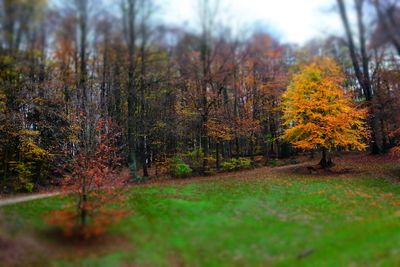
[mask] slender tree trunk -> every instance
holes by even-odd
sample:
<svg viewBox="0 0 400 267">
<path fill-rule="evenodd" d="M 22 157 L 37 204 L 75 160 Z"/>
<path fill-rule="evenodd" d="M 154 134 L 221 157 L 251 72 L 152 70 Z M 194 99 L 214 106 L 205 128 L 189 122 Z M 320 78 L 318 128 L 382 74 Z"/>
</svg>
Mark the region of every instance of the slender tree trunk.
<svg viewBox="0 0 400 267">
<path fill-rule="evenodd" d="M 146 145 L 147 137 L 146 139 L 147 132 L 147 128 L 145 122 L 145 115 L 146 109 L 145 111 L 146 103 L 145 95 L 146 79 L 146 47 L 147 35 L 145 27 L 145 22 L 142 22 L 142 41 L 140 49 L 141 66 L 140 69 L 140 122 L 142 134 L 141 135 L 141 158 L 144 178 L 149 176 L 148 172 L 147 159 L 147 143 Z"/>
<path fill-rule="evenodd" d="M 220 143 L 218 140 L 216 143 L 216 168 L 218 172 L 220 169 L 220 152 L 219 154 Z"/>
<path fill-rule="evenodd" d="M 82 181 L 82 192 L 81 199 L 79 204 L 80 214 L 80 220 L 81 230 L 82 230 L 86 227 L 87 221 L 87 187 L 86 183 L 87 183 L 85 174 L 84 176 L 83 174 Z"/>
<path fill-rule="evenodd" d="M 239 158 L 240 156 L 240 146 L 239 139 L 237 136 L 235 139 L 236 153 L 236 158 Z"/>
<path fill-rule="evenodd" d="M 135 67 L 135 38 L 136 40 L 135 29 L 136 12 L 135 8 L 136 0 L 128 0 L 128 18 L 127 16 L 128 24 L 128 57 L 129 61 L 128 72 L 128 166 L 131 171 L 132 175 L 132 179 L 135 180 L 138 178 L 137 171 L 136 157 L 135 136 L 135 118 L 136 100 Z"/>
<path fill-rule="evenodd" d="M 234 96 L 233 105 L 233 114 L 235 120 L 239 115 L 238 108 L 238 90 L 236 81 L 237 77 L 237 71 L 236 66 L 233 71 L 233 91 Z M 236 148 L 236 158 L 239 158 L 240 154 L 240 148 L 239 139 L 236 134 L 234 141 Z"/>
<path fill-rule="evenodd" d="M 119 62 L 121 61 L 121 57 L 119 52 L 117 50 L 116 63 L 115 61 L 114 72 L 114 81 L 115 79 L 113 91 L 114 103 L 113 102 L 114 108 L 113 106 L 114 117 L 117 122 L 117 124 L 121 126 L 123 122 L 122 102 L 121 91 L 121 74 Z"/>
<path fill-rule="evenodd" d="M 202 145 L 204 154 L 203 163 L 203 171 L 205 175 L 208 171 L 208 164 L 209 148 L 208 135 L 206 127 L 203 127 L 202 141 Z"/>
<path fill-rule="evenodd" d="M 384 121 L 382 118 L 380 121 L 381 132 L 382 134 L 382 148 L 385 152 L 389 147 L 388 140 L 387 141 L 387 136 L 384 125 Z"/>
<path fill-rule="evenodd" d="M 208 119 L 208 104 L 207 87 L 209 75 L 209 54 L 208 56 L 209 50 L 207 38 L 207 33 L 204 29 L 203 36 L 201 54 L 201 58 L 203 70 L 203 74 L 201 87 L 202 95 L 202 105 L 203 109 L 202 120 L 202 142 L 204 155 L 203 164 L 203 172 L 206 173 L 208 172 L 208 158 L 209 152 L 208 131 L 207 127 Z"/>
<path fill-rule="evenodd" d="M 108 58 L 108 34 L 104 34 L 104 46 L 103 59 L 102 74 L 102 78 L 100 88 L 101 95 L 100 96 L 100 100 L 101 114 L 105 116 L 107 114 L 107 110 L 106 105 L 107 107 L 106 96 L 106 88 L 107 78 Z"/>
<path fill-rule="evenodd" d="M 346 7 L 343 0 L 337 0 L 340 14 L 347 38 L 350 55 L 352 62 L 355 75 L 359 83 L 366 100 L 370 108 L 371 115 L 369 121 L 372 130 L 371 133 L 371 139 L 370 148 L 372 154 L 379 154 L 381 151 L 377 137 L 379 129 L 377 120 L 379 120 L 376 116 L 372 101 L 373 96 L 371 82 L 369 72 L 369 59 L 366 50 L 365 29 L 363 21 L 363 0 L 355 0 L 356 11 L 360 45 L 361 55 L 357 55 L 356 48 L 346 11 Z M 362 68 L 360 66 L 358 56 L 361 58 Z"/>
<path fill-rule="evenodd" d="M 143 175 L 144 177 L 148 177 L 149 176 L 148 172 L 148 168 L 149 166 L 147 160 L 148 162 L 147 151 L 147 143 L 146 136 L 143 136 L 142 139 L 142 152 L 141 150 L 142 157 L 142 161 Z"/>
<path fill-rule="evenodd" d="M 250 158 L 252 162 L 252 166 L 253 165 L 255 164 L 254 159 L 254 138 L 253 134 L 250 138 L 250 145 L 249 143 L 250 149 Z"/>
<path fill-rule="evenodd" d="M 87 35 L 87 4 L 88 6 L 87 0 L 82 0 L 78 6 L 80 14 L 79 18 L 80 36 L 80 73 L 79 88 L 80 86 L 82 96 L 81 101 L 81 111 L 86 113 L 87 92 L 87 88 L 86 84 L 87 76 L 86 47 L 87 43 L 86 41 Z"/>
<path fill-rule="evenodd" d="M 133 68 L 131 65 L 129 68 L 129 72 L 128 87 L 129 91 L 128 96 L 128 146 L 129 150 L 128 161 L 129 167 L 132 173 L 132 178 L 135 179 L 137 178 L 137 167 L 136 163 L 135 142 L 135 118 L 134 120 L 135 114 L 135 98 L 136 92 L 134 83 L 133 78 L 134 80 L 133 73 Z M 132 65 L 132 63 L 129 64 Z"/>
<path fill-rule="evenodd" d="M 253 75 L 253 86 L 252 90 L 253 104 L 253 109 L 252 116 L 253 120 L 257 120 L 258 114 L 258 101 L 257 84 L 256 65 L 255 66 L 254 64 L 252 73 Z M 250 157 L 253 166 L 255 165 L 254 156 L 254 151 L 255 141 L 257 141 L 256 136 L 256 135 L 253 131 L 252 134 L 250 136 Z"/>
</svg>

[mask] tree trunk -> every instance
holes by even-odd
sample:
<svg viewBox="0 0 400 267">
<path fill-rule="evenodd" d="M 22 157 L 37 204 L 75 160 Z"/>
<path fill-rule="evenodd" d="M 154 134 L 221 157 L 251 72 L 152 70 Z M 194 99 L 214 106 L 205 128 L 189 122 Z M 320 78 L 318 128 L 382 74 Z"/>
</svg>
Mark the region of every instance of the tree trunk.
<svg viewBox="0 0 400 267">
<path fill-rule="evenodd" d="M 128 57 L 129 61 L 128 72 L 128 122 L 128 165 L 130 170 L 132 174 L 132 179 L 135 180 L 138 178 L 137 171 L 136 159 L 135 134 L 135 114 L 136 104 L 135 106 L 136 96 L 135 71 L 135 41 L 136 37 L 135 28 L 136 15 L 135 6 L 136 0 L 129 0 L 128 3 Z"/>
<path fill-rule="evenodd" d="M 204 131 L 202 138 L 202 143 L 204 155 L 203 162 L 203 174 L 206 174 L 208 171 L 208 165 L 209 147 L 208 147 L 209 145 L 207 131 L 206 129 L 203 129 Z"/>
<path fill-rule="evenodd" d="M 144 177 L 148 177 L 149 176 L 148 171 L 148 166 L 147 147 L 147 143 L 146 136 L 143 136 L 142 145 L 142 152 L 141 150 L 142 155 L 143 175 Z"/>
<path fill-rule="evenodd" d="M 250 155 L 249 155 L 253 166 L 255 165 L 254 154 L 254 139 L 253 141 L 254 137 L 252 135 L 250 138 Z"/>
<path fill-rule="evenodd" d="M 104 35 L 104 47 L 103 58 L 102 75 L 100 87 L 100 105 L 101 109 L 100 111 L 103 116 L 107 116 L 107 108 L 106 89 L 107 79 L 108 55 L 108 36 Z"/>
<path fill-rule="evenodd" d="M 237 136 L 235 139 L 236 153 L 236 158 L 239 158 L 240 156 L 240 148 L 239 139 Z"/>
<path fill-rule="evenodd" d="M 372 118 L 369 119 L 369 124 L 371 127 L 371 139 L 370 148 L 372 154 L 379 154 L 381 151 L 378 141 L 377 135 L 379 130 L 376 126 L 377 125 L 372 100 L 373 96 L 372 91 L 371 81 L 369 73 L 369 58 L 366 51 L 365 29 L 363 21 L 363 1 L 357 0 L 355 2 L 358 31 L 361 55 L 357 54 L 357 49 L 355 45 L 349 21 L 347 16 L 346 7 L 343 0 L 337 0 L 339 11 L 346 35 L 347 38 L 349 51 L 355 74 L 369 107 Z M 359 58 L 361 59 L 361 65 L 360 67 Z"/>
<path fill-rule="evenodd" d="M 86 183 L 87 183 L 85 174 L 84 176 L 83 174 L 82 181 L 82 192 L 81 199 L 79 204 L 80 214 L 80 220 L 81 228 L 82 232 L 83 230 L 86 226 L 87 220 L 87 206 L 86 208 L 87 202 L 87 190 Z"/>
<path fill-rule="evenodd" d="M 315 151 L 313 148 L 310 152 L 310 159 L 314 159 L 315 157 Z"/>
<path fill-rule="evenodd" d="M 216 146 L 216 170 L 219 171 L 220 169 L 220 155 L 219 151 L 220 143 L 221 142 L 217 141 Z"/>
<path fill-rule="evenodd" d="M 371 115 L 369 119 L 369 122 L 371 126 L 371 142 L 370 144 L 371 154 L 376 155 L 381 153 L 382 151 L 381 141 L 380 134 L 379 118 L 376 117 L 374 110 L 373 105 L 374 104 L 370 103 L 371 107 L 370 109 L 371 111 Z"/>
<path fill-rule="evenodd" d="M 326 148 L 323 148 L 322 151 L 322 157 L 319 163 L 320 166 L 325 169 L 328 168 L 332 167 L 333 165 L 333 163 L 330 156 L 329 157 L 329 153 Z"/>
</svg>

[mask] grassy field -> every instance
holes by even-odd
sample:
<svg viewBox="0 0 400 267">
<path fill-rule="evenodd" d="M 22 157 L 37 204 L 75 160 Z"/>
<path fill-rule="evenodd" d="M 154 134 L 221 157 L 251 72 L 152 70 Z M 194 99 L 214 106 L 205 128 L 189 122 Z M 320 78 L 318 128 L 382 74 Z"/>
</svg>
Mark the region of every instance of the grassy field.
<svg viewBox="0 0 400 267">
<path fill-rule="evenodd" d="M 63 200 L 58 197 L 33 201 L 0 208 L 4 222 L 0 233 L 0 249 L 5 240 L 11 240 L 0 253 L 9 253 L 14 247 L 18 247 L 22 256 L 8 261 L 23 266 L 216 266 L 400 266 L 400 184 L 397 178 L 400 164 L 367 158 L 358 162 L 351 161 L 351 172 L 343 174 L 333 173 L 307 174 L 302 167 L 265 168 L 187 181 L 130 188 L 124 208 L 130 211 L 130 215 L 111 229 L 109 235 L 89 244 L 63 242 L 53 237 L 43 222 L 43 214 L 62 205 Z M 348 167 L 350 163 L 345 160 L 340 161 L 341 166 Z"/>
</svg>

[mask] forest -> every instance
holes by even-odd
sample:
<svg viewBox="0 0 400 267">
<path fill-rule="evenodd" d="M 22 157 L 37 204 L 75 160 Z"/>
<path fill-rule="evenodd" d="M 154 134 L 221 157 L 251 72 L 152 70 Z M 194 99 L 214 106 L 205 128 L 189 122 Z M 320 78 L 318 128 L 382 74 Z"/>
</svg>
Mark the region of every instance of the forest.
<svg viewBox="0 0 400 267">
<path fill-rule="evenodd" d="M 189 26 L 167 23 L 161 19 L 167 1 L 147 0 L 98 1 L 94 0 L 0 0 L 0 249 L 0 258 L 6 266 L 101 266 L 239 266 L 314 266 L 320 264 L 334 264 L 335 254 L 340 265 L 363 266 L 367 261 L 374 266 L 399 264 L 399 221 L 400 193 L 399 189 L 400 117 L 400 2 L 396 0 L 331 0 L 331 10 L 340 26 L 333 34 L 314 37 L 301 44 L 285 40 L 267 27 L 236 27 L 222 15 L 228 12 L 222 0 L 193 0 L 193 23 Z M 330 220 L 332 229 L 345 224 L 349 213 L 356 214 L 343 236 L 357 234 L 357 216 L 367 223 L 362 230 L 369 233 L 385 227 L 380 236 L 368 236 L 361 240 L 343 240 L 349 251 L 341 258 L 343 251 L 329 247 L 330 233 L 321 237 L 319 245 L 304 241 L 306 236 L 316 234 L 306 223 L 323 226 L 325 220 Z M 47 233 L 43 227 L 60 229 L 63 234 L 49 234 L 46 242 L 35 249 L 17 236 L 31 236 L 33 232 Z M 19 232 L 2 220 L 21 221 L 27 232 L 9 236 L 8 232 Z M 259 238 L 267 234 L 279 239 L 281 234 L 289 237 L 283 245 Z M 7 200 L 24 196 L 41 198 L 31 202 L 6 204 Z M 231 239 L 220 234 L 225 225 L 238 235 Z M 70 249 L 60 248 L 59 238 L 73 240 Z M 46 245 L 57 251 L 52 257 L 43 256 Z M 100 249 L 89 242 L 99 239 L 107 245 Z M 75 247 L 81 252 L 75 262 L 70 256 Z M 213 230 L 223 243 L 213 244 Z M 164 224 L 172 231 L 166 233 L 157 225 Z M 284 216 L 299 218 L 298 225 Z M 288 225 L 301 232 L 298 238 Z M 262 249 L 271 252 L 269 256 L 259 254 Z M 271 221 L 276 228 L 268 228 L 266 221 Z M 122 248 L 135 250 L 134 256 Z M 31 255 L 21 262 L 20 255 Z M 143 237 L 132 236 L 131 229 Z M 32 236 L 32 242 L 43 242 Z M 97 261 L 89 255 L 100 255 Z M 322 255 L 332 253 L 329 260 Z M 261 212 L 261 206 L 271 214 Z M 197 255 L 195 246 L 202 249 Z M 294 256 L 287 251 L 297 251 Z"/>
</svg>

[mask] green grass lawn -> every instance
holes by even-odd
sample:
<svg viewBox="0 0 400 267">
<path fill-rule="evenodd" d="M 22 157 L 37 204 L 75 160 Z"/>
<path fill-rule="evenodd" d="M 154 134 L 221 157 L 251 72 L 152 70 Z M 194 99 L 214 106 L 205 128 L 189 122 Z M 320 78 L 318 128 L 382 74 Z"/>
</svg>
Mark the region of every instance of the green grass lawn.
<svg viewBox="0 0 400 267">
<path fill-rule="evenodd" d="M 385 173 L 379 171 L 373 172 L 377 166 L 371 166 L 370 171 L 341 175 L 310 175 L 291 172 L 268 171 L 267 168 L 180 184 L 158 185 L 134 188 L 129 191 L 124 208 L 131 211 L 129 216 L 110 229 L 110 238 L 99 242 L 98 246 L 104 246 L 108 249 L 93 248 L 79 254 L 70 248 L 61 253 L 50 253 L 40 260 L 51 266 L 245 266 L 400 266 L 400 183 L 386 179 Z M 48 227 L 42 220 L 45 213 L 63 204 L 61 198 L 51 198 L 22 203 L 1 208 L 2 215 L 12 221 L 14 237 L 20 232 L 31 233 L 46 250 L 63 250 L 62 246 L 45 234 Z M 378 170 L 396 169 L 392 164 Z"/>
</svg>

